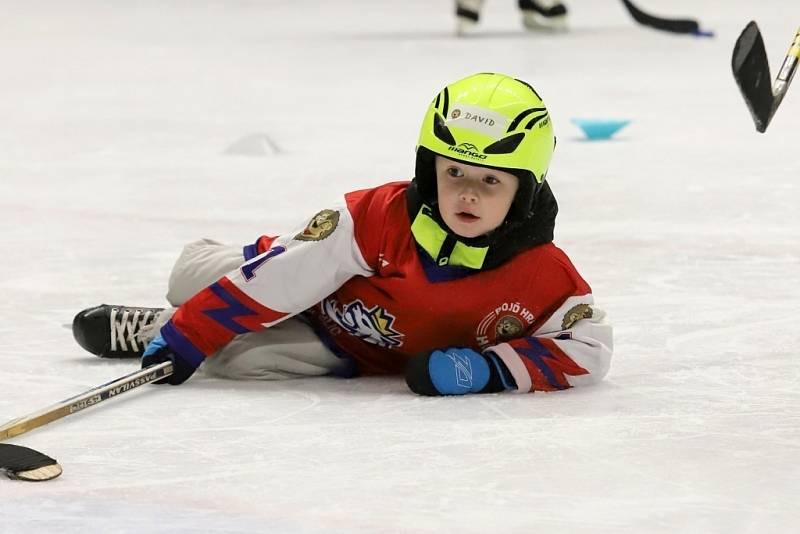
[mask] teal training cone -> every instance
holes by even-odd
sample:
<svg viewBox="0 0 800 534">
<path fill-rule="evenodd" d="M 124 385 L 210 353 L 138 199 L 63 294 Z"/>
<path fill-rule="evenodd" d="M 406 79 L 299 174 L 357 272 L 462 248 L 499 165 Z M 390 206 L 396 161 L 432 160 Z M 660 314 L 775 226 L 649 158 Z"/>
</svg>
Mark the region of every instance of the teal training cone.
<svg viewBox="0 0 800 534">
<path fill-rule="evenodd" d="M 570 121 L 579 127 L 584 133 L 588 140 L 604 140 L 609 139 L 617 132 L 630 123 L 630 120 L 594 119 L 586 119 L 574 118 Z"/>
</svg>

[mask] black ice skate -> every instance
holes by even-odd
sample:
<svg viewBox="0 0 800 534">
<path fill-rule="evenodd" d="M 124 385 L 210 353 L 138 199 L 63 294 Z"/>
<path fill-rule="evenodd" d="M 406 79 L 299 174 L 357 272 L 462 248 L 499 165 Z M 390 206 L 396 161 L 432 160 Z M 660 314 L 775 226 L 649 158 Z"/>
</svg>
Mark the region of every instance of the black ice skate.
<svg viewBox="0 0 800 534">
<path fill-rule="evenodd" d="M 456 30 L 457 35 L 462 36 L 472 34 L 480 18 L 480 13 L 482 6 L 484 0 L 456 0 L 456 19 L 457 23 Z"/>
<path fill-rule="evenodd" d="M 557 0 L 518 0 L 519 7 L 522 12 L 523 22 L 524 26 L 530 30 L 546 29 L 553 30 L 565 30 L 567 23 L 567 8 L 563 3 Z"/>
<path fill-rule="evenodd" d="M 155 324 L 164 308 L 129 307 L 103 304 L 80 311 L 73 320 L 72 329 L 74 337 L 80 346 L 99 357 L 110 358 L 128 358 L 141 357 L 146 345 L 155 334 Z"/>
</svg>

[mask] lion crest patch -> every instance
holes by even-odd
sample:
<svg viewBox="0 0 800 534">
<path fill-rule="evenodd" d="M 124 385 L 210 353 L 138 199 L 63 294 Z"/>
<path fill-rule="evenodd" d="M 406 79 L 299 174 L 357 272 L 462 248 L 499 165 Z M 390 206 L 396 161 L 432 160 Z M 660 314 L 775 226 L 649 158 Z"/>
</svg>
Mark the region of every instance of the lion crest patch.
<svg viewBox="0 0 800 534">
<path fill-rule="evenodd" d="M 592 308 L 587 304 L 582 303 L 571 308 L 565 315 L 562 322 L 562 330 L 566 330 L 572 327 L 577 322 L 582 319 L 592 318 L 593 314 Z"/>
<path fill-rule="evenodd" d="M 521 320 L 512 315 L 507 315 L 500 318 L 495 325 L 496 342 L 502 342 L 517 338 L 521 336 L 523 332 L 523 326 Z"/>
<path fill-rule="evenodd" d="M 321 241 L 331 235 L 338 225 L 340 215 L 338 211 L 326 209 L 319 212 L 313 217 L 304 230 L 295 236 L 294 239 L 300 241 Z"/>
</svg>

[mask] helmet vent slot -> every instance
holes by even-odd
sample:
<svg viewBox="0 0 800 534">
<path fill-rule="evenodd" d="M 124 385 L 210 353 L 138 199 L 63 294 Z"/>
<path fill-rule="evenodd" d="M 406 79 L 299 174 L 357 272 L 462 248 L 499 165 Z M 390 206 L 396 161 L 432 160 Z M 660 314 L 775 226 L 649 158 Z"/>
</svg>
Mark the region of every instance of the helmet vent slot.
<svg viewBox="0 0 800 534">
<path fill-rule="evenodd" d="M 483 152 L 486 154 L 506 154 L 514 152 L 526 134 L 523 132 L 519 132 L 493 143 L 485 148 Z"/>
<path fill-rule="evenodd" d="M 442 141 L 452 146 L 456 144 L 454 137 L 445 123 L 441 115 L 435 112 L 433 122 L 433 131 L 435 136 Z"/>
<path fill-rule="evenodd" d="M 546 111 L 546 108 L 530 108 L 524 111 L 517 115 L 517 116 L 512 122 L 507 129 L 507 133 L 512 131 L 517 128 L 523 119 L 532 113 L 542 111 Z"/>
</svg>

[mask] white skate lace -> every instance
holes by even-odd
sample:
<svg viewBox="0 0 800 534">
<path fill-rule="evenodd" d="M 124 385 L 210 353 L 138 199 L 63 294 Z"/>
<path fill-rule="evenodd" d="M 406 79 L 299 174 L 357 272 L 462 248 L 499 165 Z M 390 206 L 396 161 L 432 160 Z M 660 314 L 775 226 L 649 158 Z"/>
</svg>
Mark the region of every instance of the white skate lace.
<svg viewBox="0 0 800 534">
<path fill-rule="evenodd" d="M 110 315 L 111 337 L 111 351 L 121 350 L 124 351 L 131 350 L 136 351 L 143 350 L 146 344 L 142 337 L 143 332 L 157 317 L 159 312 L 155 312 L 152 310 L 146 310 L 126 308 L 112 308 Z"/>
</svg>

